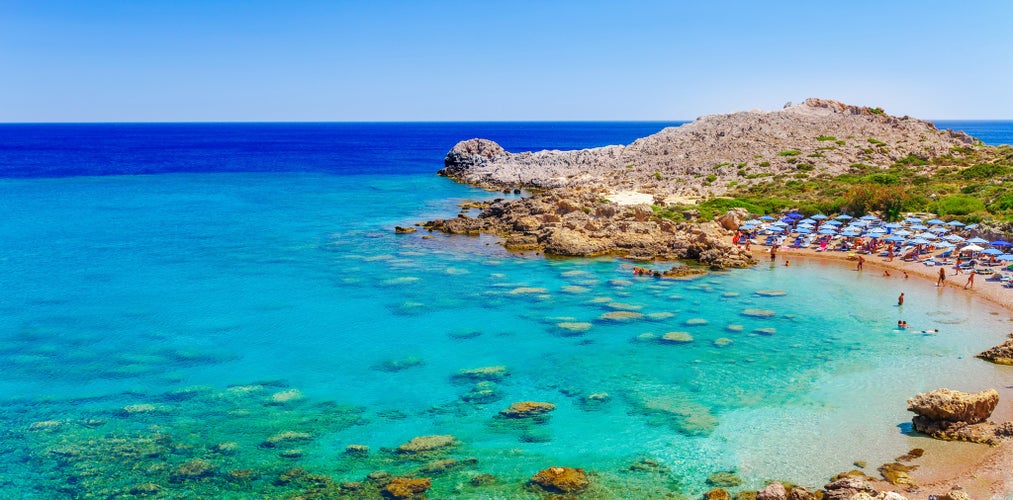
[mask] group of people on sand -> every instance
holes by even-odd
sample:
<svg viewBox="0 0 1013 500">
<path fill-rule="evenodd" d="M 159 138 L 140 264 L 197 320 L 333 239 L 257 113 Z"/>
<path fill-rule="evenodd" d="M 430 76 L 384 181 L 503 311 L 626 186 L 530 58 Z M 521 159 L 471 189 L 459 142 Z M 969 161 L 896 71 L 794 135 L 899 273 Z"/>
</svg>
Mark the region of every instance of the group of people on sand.
<svg viewBox="0 0 1013 500">
<path fill-rule="evenodd" d="M 973 289 L 976 272 L 974 269 L 971 269 L 968 275 L 967 281 L 965 282 L 964 289 Z M 946 272 L 945 268 L 940 268 L 939 271 L 936 287 L 944 286 L 946 279 Z M 953 274 L 961 274 L 958 267 L 958 271 Z"/>
</svg>

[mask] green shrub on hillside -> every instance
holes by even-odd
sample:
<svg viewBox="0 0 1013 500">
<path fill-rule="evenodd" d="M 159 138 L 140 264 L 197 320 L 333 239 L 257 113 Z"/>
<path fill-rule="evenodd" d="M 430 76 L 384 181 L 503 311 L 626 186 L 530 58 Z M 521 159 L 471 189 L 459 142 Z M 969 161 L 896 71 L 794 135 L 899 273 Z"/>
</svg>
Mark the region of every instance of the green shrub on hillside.
<svg viewBox="0 0 1013 500">
<path fill-rule="evenodd" d="M 959 176 L 964 179 L 970 180 L 979 179 L 986 179 L 1005 176 L 1013 172 L 1013 169 L 1005 166 L 992 164 L 976 164 L 960 172 Z"/>
<path fill-rule="evenodd" d="M 778 153 L 776 154 L 779 156 L 796 156 L 801 154 L 801 151 L 796 149 L 792 149 L 790 150 L 785 150 Z"/>
<path fill-rule="evenodd" d="M 976 198 L 964 195 L 952 195 L 941 199 L 931 204 L 929 208 L 940 216 L 945 216 L 949 215 L 960 216 L 967 215 L 985 210 L 985 206 L 983 202 Z"/>
<path fill-rule="evenodd" d="M 837 141 L 837 138 L 833 136 L 827 135 L 821 135 L 816 138 L 818 142 L 819 141 Z"/>
</svg>

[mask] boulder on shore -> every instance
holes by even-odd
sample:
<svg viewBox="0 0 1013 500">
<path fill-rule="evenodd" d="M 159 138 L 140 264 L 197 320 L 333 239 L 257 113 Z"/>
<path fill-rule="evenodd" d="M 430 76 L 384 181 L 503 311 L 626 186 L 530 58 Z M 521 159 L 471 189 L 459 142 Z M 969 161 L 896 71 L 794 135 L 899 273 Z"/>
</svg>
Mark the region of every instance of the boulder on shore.
<svg viewBox="0 0 1013 500">
<path fill-rule="evenodd" d="M 919 394 L 908 400 L 908 410 L 917 414 L 912 420 L 915 430 L 937 439 L 965 441 L 991 445 L 996 445 L 1003 440 L 1013 436 L 1013 422 L 998 424 L 986 421 L 998 403 L 999 397 L 997 392 L 993 389 L 976 393 L 966 393 L 945 389 Z"/>
</svg>

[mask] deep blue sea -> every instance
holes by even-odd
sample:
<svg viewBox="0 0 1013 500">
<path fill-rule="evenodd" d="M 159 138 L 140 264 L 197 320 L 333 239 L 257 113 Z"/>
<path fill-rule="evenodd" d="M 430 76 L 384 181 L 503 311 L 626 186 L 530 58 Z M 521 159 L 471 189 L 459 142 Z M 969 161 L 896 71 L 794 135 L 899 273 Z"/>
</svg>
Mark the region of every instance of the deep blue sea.
<svg viewBox="0 0 1013 500">
<path fill-rule="evenodd" d="M 541 498 L 523 485 L 539 469 L 560 464 L 594 471 L 592 497 L 621 498 L 700 494 L 710 473 L 734 470 L 753 489 L 772 479 L 817 486 L 858 459 L 879 465 L 918 446 L 939 457 L 974 449 L 910 434 L 906 397 L 942 386 L 971 391 L 994 387 L 1010 400 L 1013 373 L 972 357 L 1008 334 L 1009 313 L 950 289 L 809 261 L 710 274 L 694 281 L 635 279 L 627 262 L 615 259 L 554 259 L 506 253 L 493 238 L 393 233 L 393 227 L 457 214 L 462 200 L 502 197 L 433 175 L 457 140 L 485 136 L 513 151 L 581 148 L 630 142 L 674 123 L 596 123 L 156 124 L 0 125 L 0 496 L 7 498 L 109 498 L 148 492 L 161 498 L 285 498 L 361 480 L 373 471 L 432 478 L 432 498 Z M 1013 122 L 943 122 L 994 144 L 1013 142 Z M 543 401 L 557 406 L 547 417 L 504 419 L 499 412 L 516 401 Z M 396 449 L 416 436 L 454 435 L 454 446 L 414 454 Z M 658 341 L 660 335 L 686 332 L 692 340 L 678 345 Z M 912 331 L 894 330 L 898 318 L 912 323 Z M 347 453 L 348 445 L 367 445 L 368 453 Z M 897 309 L 895 299 L 903 290 L 908 301 Z M 937 336 L 912 333 L 939 327 Z"/>
</svg>

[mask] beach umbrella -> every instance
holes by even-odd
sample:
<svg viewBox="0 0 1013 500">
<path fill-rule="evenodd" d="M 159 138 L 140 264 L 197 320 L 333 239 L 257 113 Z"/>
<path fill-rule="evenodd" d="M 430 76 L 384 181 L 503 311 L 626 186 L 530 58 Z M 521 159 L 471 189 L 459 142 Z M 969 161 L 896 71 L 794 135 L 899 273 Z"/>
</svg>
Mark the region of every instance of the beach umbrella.
<svg viewBox="0 0 1013 500">
<path fill-rule="evenodd" d="M 954 243 L 944 242 L 946 241 L 942 242 L 935 243 L 935 247 L 937 248 L 944 249 L 950 249 L 955 247 Z"/>
<path fill-rule="evenodd" d="M 898 236 L 909 236 L 914 233 L 911 233 L 913 232 L 906 230 L 902 229 L 892 233 Z"/>
<path fill-rule="evenodd" d="M 799 219 L 804 217 L 804 215 L 796 211 L 797 212 L 792 212 L 788 214 L 787 213 L 787 217 L 796 218 L 794 219 Z"/>
<path fill-rule="evenodd" d="M 882 234 L 887 232 L 887 229 L 886 229 L 882 227 L 876 227 L 869 230 L 869 233 Z"/>
<path fill-rule="evenodd" d="M 924 221 L 921 219 L 913 217 L 909 217 L 909 218 L 904 219 L 904 222 L 909 223 L 922 224 Z"/>
<path fill-rule="evenodd" d="M 822 228 L 818 230 L 818 234 L 825 235 L 833 235 L 837 234 L 836 230 L 835 230 L 831 228 Z"/>
<path fill-rule="evenodd" d="M 997 255 L 997 260 L 1006 261 L 1013 261 L 1013 254 L 1002 254 L 998 256 Z"/>
<path fill-rule="evenodd" d="M 849 226 L 854 227 L 867 227 L 869 224 L 869 222 L 862 220 L 857 220 L 849 223 Z"/>
<path fill-rule="evenodd" d="M 905 238 L 899 236 L 893 235 L 885 238 L 884 237 L 884 241 L 892 242 L 895 243 L 904 242 Z"/>
<path fill-rule="evenodd" d="M 926 222 L 930 225 L 936 225 L 943 224 L 947 223 L 937 218 L 936 219 L 932 219 Z"/>
<path fill-rule="evenodd" d="M 990 242 L 980 237 L 975 237 L 968 240 L 966 240 L 970 243 L 975 244 L 986 244 Z"/>
<path fill-rule="evenodd" d="M 918 237 L 926 240 L 935 240 L 939 238 L 938 236 L 932 233 L 928 232 L 925 232 L 920 234 L 919 233 Z"/>
<path fill-rule="evenodd" d="M 958 221 L 954 220 L 947 223 L 948 226 L 957 227 L 961 227 L 965 226 L 964 224 Z"/>
<path fill-rule="evenodd" d="M 799 224 L 815 224 L 816 221 L 814 219 L 810 218 L 806 218 L 799 221 Z"/>
<path fill-rule="evenodd" d="M 998 240 L 990 243 L 991 246 L 996 247 L 1006 247 L 1013 246 L 1013 243 L 1008 242 L 1003 240 Z"/>
<path fill-rule="evenodd" d="M 782 221 L 772 222 L 771 226 L 780 227 L 784 227 L 790 225 Z"/>
<path fill-rule="evenodd" d="M 908 242 L 908 244 L 913 245 L 923 245 L 931 243 L 927 240 L 920 238 L 916 238 Z"/>
<path fill-rule="evenodd" d="M 860 236 L 861 233 L 857 232 L 859 231 L 850 230 L 845 230 L 840 233 L 841 236 L 851 237 L 855 237 Z"/>
<path fill-rule="evenodd" d="M 839 226 L 843 225 L 843 223 L 839 221 L 835 220 L 831 220 L 824 223 L 823 226 Z"/>
<path fill-rule="evenodd" d="M 876 221 L 880 220 L 879 218 L 873 215 L 869 214 L 864 216 L 863 216 L 859 219 L 866 221 Z"/>
<path fill-rule="evenodd" d="M 794 231 L 799 234 L 808 234 L 812 233 L 812 230 L 808 228 L 798 228 Z"/>
<path fill-rule="evenodd" d="M 987 248 L 989 249 L 982 250 L 980 253 L 987 255 L 1000 255 L 1004 252 L 1000 250 L 995 248 Z"/>
<path fill-rule="evenodd" d="M 929 232 L 943 234 L 949 232 L 949 230 L 945 228 L 939 227 L 934 227 L 928 230 Z"/>
<path fill-rule="evenodd" d="M 979 252 L 983 250 L 983 248 L 975 244 L 970 244 L 960 249 L 960 252 Z"/>
<path fill-rule="evenodd" d="M 904 227 L 900 224 L 896 223 L 889 223 L 883 226 L 889 229 L 898 229 Z"/>
<path fill-rule="evenodd" d="M 909 229 L 916 230 L 924 230 L 928 229 L 928 227 L 920 224 L 917 224 L 909 226 Z"/>
<path fill-rule="evenodd" d="M 961 242 L 965 240 L 966 239 L 956 234 L 950 234 L 943 238 L 946 240 L 952 242 Z"/>
<path fill-rule="evenodd" d="M 850 219 L 854 218 L 846 214 L 842 214 L 834 218 L 837 220 L 845 221 L 848 220 L 852 220 Z"/>
<path fill-rule="evenodd" d="M 824 220 L 828 218 L 829 217 L 821 213 L 819 213 L 811 217 L 812 219 L 817 220 Z"/>
<path fill-rule="evenodd" d="M 770 222 L 776 220 L 775 218 L 769 215 L 765 215 L 760 217 L 759 216 L 758 220 Z"/>
</svg>

